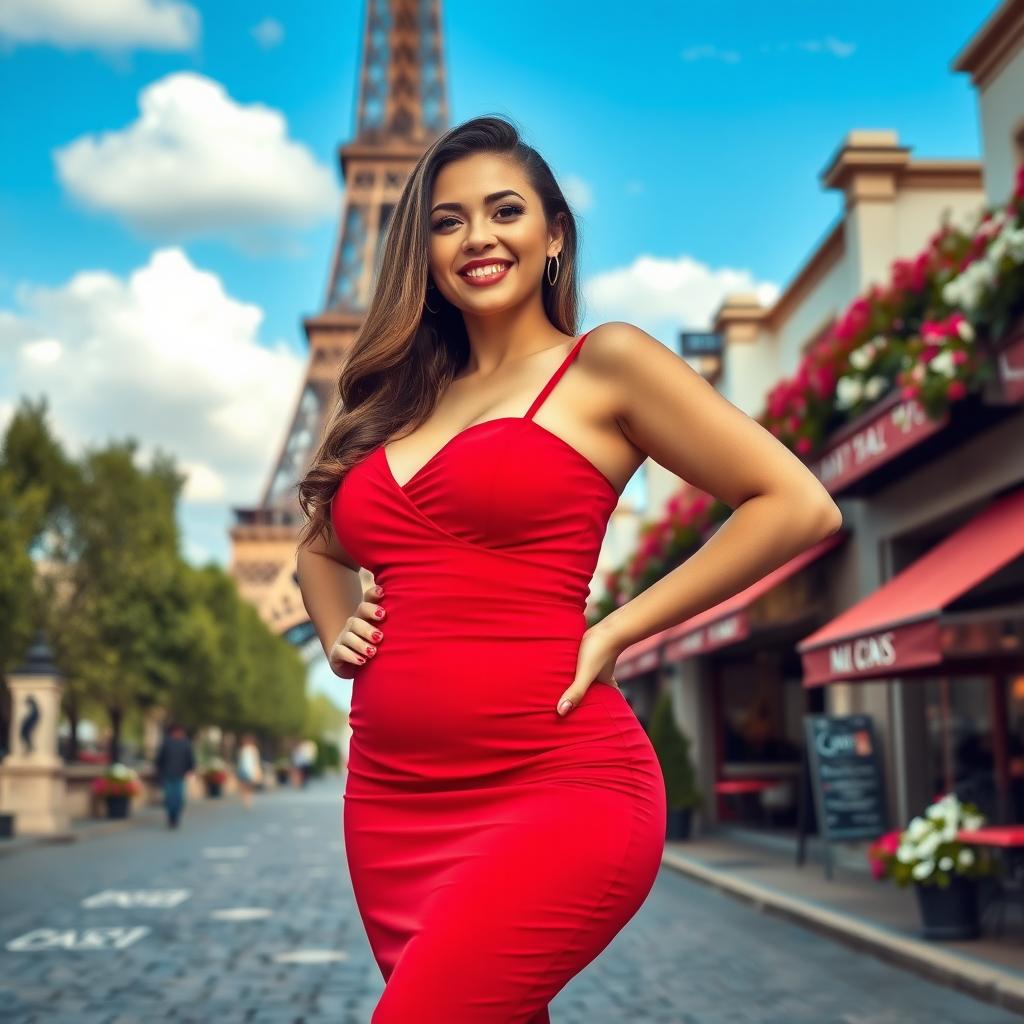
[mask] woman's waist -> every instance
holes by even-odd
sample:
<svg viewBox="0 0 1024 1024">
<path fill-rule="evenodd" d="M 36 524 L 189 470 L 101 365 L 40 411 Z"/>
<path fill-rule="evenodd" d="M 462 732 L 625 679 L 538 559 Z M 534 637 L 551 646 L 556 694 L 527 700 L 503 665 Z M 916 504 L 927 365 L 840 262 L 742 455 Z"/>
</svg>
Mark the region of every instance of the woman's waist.
<svg viewBox="0 0 1024 1024">
<path fill-rule="evenodd" d="M 383 705 L 372 699 L 352 699 L 349 786 L 356 793 L 382 790 L 427 791 L 545 782 L 616 785 L 629 778 L 662 777 L 648 737 L 620 691 L 606 683 L 593 682 L 578 707 L 563 718 L 554 710 L 556 695 L 540 704 L 528 699 L 498 701 L 468 699 L 456 708 L 442 700 Z"/>
</svg>

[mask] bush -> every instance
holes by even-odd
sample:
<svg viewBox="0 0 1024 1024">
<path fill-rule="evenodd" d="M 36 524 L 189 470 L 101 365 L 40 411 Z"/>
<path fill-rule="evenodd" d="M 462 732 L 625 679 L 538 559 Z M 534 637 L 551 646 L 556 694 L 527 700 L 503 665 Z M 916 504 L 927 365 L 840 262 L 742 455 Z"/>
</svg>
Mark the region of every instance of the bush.
<svg viewBox="0 0 1024 1024">
<path fill-rule="evenodd" d="M 671 695 L 667 688 L 662 688 L 656 700 L 650 723 L 650 737 L 662 769 L 666 787 L 668 809 L 696 808 L 703 805 L 703 796 L 696 786 L 696 775 L 691 756 L 689 738 L 679 730 L 673 713 Z"/>
</svg>

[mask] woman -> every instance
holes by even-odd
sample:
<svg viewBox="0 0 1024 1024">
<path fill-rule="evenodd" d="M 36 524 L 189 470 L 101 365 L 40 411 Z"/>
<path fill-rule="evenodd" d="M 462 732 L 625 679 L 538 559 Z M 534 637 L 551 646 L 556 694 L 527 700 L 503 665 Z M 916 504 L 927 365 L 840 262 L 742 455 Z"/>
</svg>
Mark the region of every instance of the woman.
<svg viewBox="0 0 1024 1024">
<path fill-rule="evenodd" d="M 252 735 L 247 733 L 243 738 L 238 751 L 236 771 L 238 780 L 242 804 L 247 809 L 251 809 L 253 789 L 262 781 L 262 768 L 259 750 Z"/>
<path fill-rule="evenodd" d="M 481 117 L 449 130 L 424 153 L 406 184 L 385 236 L 374 293 L 338 383 L 340 401 L 298 494 L 305 516 L 297 572 L 306 607 L 336 675 L 353 679 L 350 755 L 342 815 L 347 857 L 359 914 L 386 984 L 372 1024 L 543 1024 L 550 999 L 603 949 L 644 902 L 660 866 L 666 819 L 664 781 L 650 742 L 612 677 L 616 658 L 626 647 L 735 593 L 840 526 L 839 511 L 811 472 L 769 433 L 722 398 L 682 360 L 640 328 L 614 321 L 577 336 L 577 227 L 547 163 L 502 118 Z M 606 524 L 628 479 L 647 456 L 727 502 L 736 512 L 699 554 L 589 629 L 583 611 Z M 359 571 L 372 572 L 374 585 L 363 594 Z"/>
</svg>

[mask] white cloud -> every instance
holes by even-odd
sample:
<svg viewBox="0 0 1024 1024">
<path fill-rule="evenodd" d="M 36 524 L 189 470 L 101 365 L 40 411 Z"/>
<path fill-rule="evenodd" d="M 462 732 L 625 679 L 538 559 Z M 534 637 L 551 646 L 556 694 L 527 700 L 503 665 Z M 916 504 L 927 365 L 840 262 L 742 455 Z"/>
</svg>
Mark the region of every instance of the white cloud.
<svg viewBox="0 0 1024 1024">
<path fill-rule="evenodd" d="M 200 15 L 192 5 L 178 0 L 4 0 L 0 5 L 0 36 L 8 45 L 29 44 L 47 44 L 66 49 L 96 49 L 108 51 L 139 49 L 170 51 L 187 51 L 197 44 L 200 32 Z"/>
<path fill-rule="evenodd" d="M 582 213 L 591 209 L 593 205 L 593 194 L 591 186 L 583 179 L 575 175 L 566 175 L 559 180 L 564 194 L 571 208 L 577 213 Z"/>
<path fill-rule="evenodd" d="M 588 315 L 597 320 L 622 320 L 634 323 L 664 338 L 665 333 L 683 329 L 703 330 L 710 327 L 712 317 L 726 295 L 733 292 L 755 292 L 766 306 L 772 304 L 780 291 L 775 284 L 755 281 L 749 271 L 731 268 L 712 268 L 687 256 L 671 259 L 640 255 L 629 265 L 592 276 L 584 285 Z"/>
<path fill-rule="evenodd" d="M 795 44 L 799 49 L 803 49 L 809 52 L 820 53 L 826 53 L 841 58 L 845 58 L 849 56 L 855 51 L 856 47 L 854 43 L 847 43 L 830 36 L 822 40 L 810 40 Z"/>
<path fill-rule="evenodd" d="M 685 48 L 680 55 L 684 61 L 694 61 L 706 59 L 713 59 L 728 63 L 736 63 L 740 60 L 740 56 L 735 50 L 726 50 L 710 44 L 703 44 Z"/>
<path fill-rule="evenodd" d="M 271 228 L 301 228 L 337 215 L 341 195 L 331 167 L 317 163 L 309 148 L 288 138 L 286 117 L 261 103 L 242 105 L 232 100 L 220 83 L 191 71 L 173 73 L 144 88 L 139 97 L 140 117 L 122 129 L 78 138 L 53 153 L 58 175 L 65 188 L 86 207 L 116 215 L 144 233 L 177 242 L 189 237 L 219 235 L 241 245 L 253 244 Z"/>
<path fill-rule="evenodd" d="M 306 361 L 281 340 L 272 346 L 261 344 L 262 309 L 227 294 L 219 277 L 196 267 L 179 248 L 154 251 L 148 263 L 124 279 L 106 271 L 82 271 L 55 288 L 22 284 L 15 290 L 20 311 L 0 310 L 0 431 L 21 397 L 48 396 L 52 426 L 71 454 L 114 438 L 136 437 L 145 462 L 156 447 L 173 454 L 188 479 L 183 497 L 204 527 L 201 537 L 186 535 L 186 541 L 204 548 L 226 543 L 227 503 L 248 505 L 258 499 L 287 426 Z"/>
<path fill-rule="evenodd" d="M 280 44 L 284 36 L 284 28 L 280 21 L 271 17 L 266 17 L 251 29 L 251 33 L 261 47 L 268 49 Z"/>
</svg>

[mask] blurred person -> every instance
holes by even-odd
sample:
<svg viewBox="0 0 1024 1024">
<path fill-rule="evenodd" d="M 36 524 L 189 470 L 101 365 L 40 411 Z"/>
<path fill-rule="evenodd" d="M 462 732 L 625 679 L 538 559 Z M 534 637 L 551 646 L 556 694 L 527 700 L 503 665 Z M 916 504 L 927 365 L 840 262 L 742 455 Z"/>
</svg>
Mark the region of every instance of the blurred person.
<svg viewBox="0 0 1024 1024">
<path fill-rule="evenodd" d="M 299 779 L 300 786 L 304 788 L 308 784 L 316 758 L 317 749 L 315 741 L 308 739 L 304 739 L 298 743 L 293 753 L 293 760 Z"/>
<path fill-rule="evenodd" d="M 250 809 L 252 804 L 252 796 L 254 788 L 262 782 L 262 767 L 259 749 L 252 734 L 244 734 L 238 751 L 236 765 L 236 774 L 239 782 L 241 799 L 244 808 Z"/>
<path fill-rule="evenodd" d="M 166 731 L 155 759 L 155 769 L 162 785 L 168 828 L 177 828 L 185 805 L 185 783 L 187 775 L 195 769 L 195 761 L 193 747 L 183 726 L 179 723 L 174 723 Z"/>
</svg>

